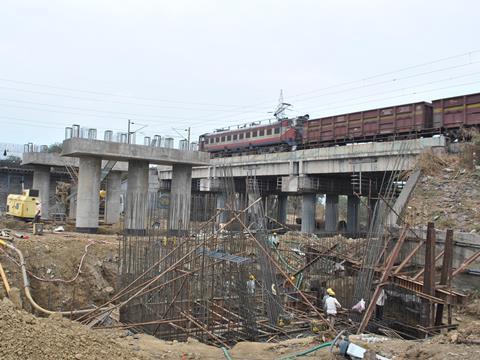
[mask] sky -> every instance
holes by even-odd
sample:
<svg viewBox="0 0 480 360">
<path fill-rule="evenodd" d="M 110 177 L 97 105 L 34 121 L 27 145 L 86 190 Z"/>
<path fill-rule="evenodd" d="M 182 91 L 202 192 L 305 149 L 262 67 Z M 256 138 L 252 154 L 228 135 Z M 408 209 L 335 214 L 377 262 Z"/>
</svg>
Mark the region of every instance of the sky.
<svg viewBox="0 0 480 360">
<path fill-rule="evenodd" d="M 106 129 L 126 133 L 128 120 L 132 120 L 138 143 L 143 143 L 143 136 L 171 136 L 178 140 L 187 135 L 186 129 L 190 127 L 193 142 L 201 134 L 227 127 L 271 118 L 282 89 L 285 102 L 292 104 L 287 116 L 309 114 L 311 118 L 419 101 L 426 101 L 480 91 L 479 1 L 404 1 L 355 0 L 315 1 L 223 0 L 128 1 L 118 0 L 0 0 L 0 143 L 32 143 L 40 145 L 63 141 L 66 127 L 76 123 L 86 128 L 96 128 L 101 140 Z"/>
</svg>

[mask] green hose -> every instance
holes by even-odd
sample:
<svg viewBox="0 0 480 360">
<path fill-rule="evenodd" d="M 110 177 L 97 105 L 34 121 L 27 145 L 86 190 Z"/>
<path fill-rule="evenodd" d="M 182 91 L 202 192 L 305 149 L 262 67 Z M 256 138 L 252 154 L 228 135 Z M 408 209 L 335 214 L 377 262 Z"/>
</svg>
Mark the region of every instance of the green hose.
<svg viewBox="0 0 480 360">
<path fill-rule="evenodd" d="M 293 354 L 283 357 L 277 360 L 288 360 L 296 358 L 296 357 L 305 356 L 318 350 L 332 345 L 332 342 L 326 342 L 321 344 L 320 344 L 313 347 L 309 349 Z M 227 348 L 223 347 L 221 348 L 227 360 L 233 360 Z"/>
<path fill-rule="evenodd" d="M 233 359 L 230 355 L 228 349 L 225 347 L 223 347 L 221 348 L 227 360 L 233 360 Z"/>
<path fill-rule="evenodd" d="M 279 249 L 274 248 L 275 251 L 278 257 L 281 261 L 287 267 L 288 271 L 292 271 L 293 272 L 297 270 L 289 264 L 288 263 L 283 257 L 279 251 L 277 250 Z"/>
<path fill-rule="evenodd" d="M 320 349 L 323 348 L 330 346 L 331 346 L 332 342 L 327 342 L 315 346 L 309 349 L 284 357 L 283 357 L 278 360 L 287 360 L 294 359 L 294 358 L 307 355 Z"/>
</svg>

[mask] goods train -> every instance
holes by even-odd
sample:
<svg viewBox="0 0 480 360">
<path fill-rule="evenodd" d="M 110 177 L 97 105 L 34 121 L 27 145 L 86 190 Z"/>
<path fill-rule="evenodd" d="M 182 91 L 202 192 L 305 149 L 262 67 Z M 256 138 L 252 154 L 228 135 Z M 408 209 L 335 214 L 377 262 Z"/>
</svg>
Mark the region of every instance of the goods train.
<svg viewBox="0 0 480 360">
<path fill-rule="evenodd" d="M 305 148 L 326 146 L 353 142 L 408 138 L 438 134 L 444 134 L 452 138 L 458 137 L 462 129 L 470 127 L 480 127 L 480 93 L 472 94 L 440 99 L 430 102 L 418 102 L 314 119 L 309 119 L 308 115 L 301 116 L 291 119 L 280 119 L 267 124 L 254 123 L 237 127 L 236 129 L 220 129 L 215 132 L 201 135 L 199 139 L 199 150 L 210 152 L 214 156 L 227 156 L 232 154 L 258 152 L 274 152 Z"/>
</svg>

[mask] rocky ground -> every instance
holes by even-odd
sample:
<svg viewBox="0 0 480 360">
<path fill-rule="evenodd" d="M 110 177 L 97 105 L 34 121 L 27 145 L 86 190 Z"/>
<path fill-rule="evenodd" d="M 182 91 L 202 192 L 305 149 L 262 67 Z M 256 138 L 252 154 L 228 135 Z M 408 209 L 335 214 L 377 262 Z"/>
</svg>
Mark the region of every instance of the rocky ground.
<svg viewBox="0 0 480 360">
<path fill-rule="evenodd" d="M 436 228 L 441 229 L 453 228 L 457 231 L 480 233 L 480 170 L 475 166 L 469 166 L 465 162 L 461 152 L 460 154 L 442 155 L 426 154 L 420 158 L 419 166 L 423 169 L 423 174 L 419 181 L 406 210 L 405 219 L 409 224 L 424 226 L 430 221 L 435 222 Z"/>
</svg>

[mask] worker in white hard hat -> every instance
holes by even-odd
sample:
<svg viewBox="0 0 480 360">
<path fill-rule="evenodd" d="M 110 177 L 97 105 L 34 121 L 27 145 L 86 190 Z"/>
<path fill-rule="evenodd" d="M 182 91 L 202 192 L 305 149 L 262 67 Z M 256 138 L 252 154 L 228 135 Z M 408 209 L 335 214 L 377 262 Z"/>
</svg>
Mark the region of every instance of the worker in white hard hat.
<svg viewBox="0 0 480 360">
<path fill-rule="evenodd" d="M 278 248 L 279 242 L 276 231 L 275 233 L 274 231 L 269 237 L 269 242 L 271 247 L 276 248 Z"/>
<path fill-rule="evenodd" d="M 337 315 L 337 308 L 341 308 L 341 305 L 336 298 L 336 294 L 332 288 L 328 288 L 327 291 L 327 295 L 328 295 L 325 300 L 325 308 L 327 316 L 328 321 L 329 321 L 331 326 L 334 327 L 336 315 Z"/>
<path fill-rule="evenodd" d="M 247 291 L 250 295 L 254 295 L 255 293 L 255 276 L 252 274 L 250 274 L 249 279 L 247 281 Z"/>
</svg>

